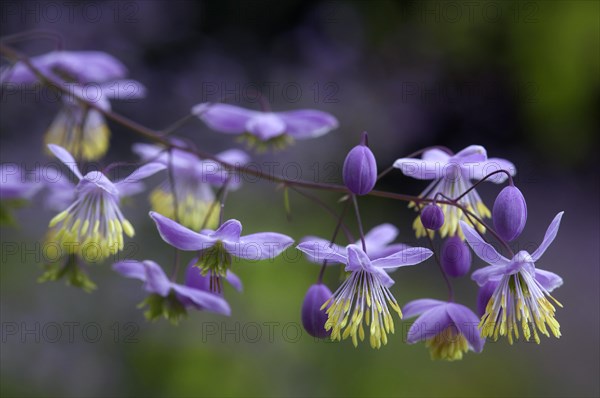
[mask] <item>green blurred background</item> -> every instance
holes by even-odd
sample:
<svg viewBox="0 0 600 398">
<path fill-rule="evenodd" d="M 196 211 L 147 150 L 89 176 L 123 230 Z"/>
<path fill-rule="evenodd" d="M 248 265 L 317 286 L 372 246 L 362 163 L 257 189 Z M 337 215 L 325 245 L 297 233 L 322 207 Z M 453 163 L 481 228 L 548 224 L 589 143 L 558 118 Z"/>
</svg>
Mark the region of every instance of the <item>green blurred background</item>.
<svg viewBox="0 0 600 398">
<path fill-rule="evenodd" d="M 90 273 L 100 288 L 90 295 L 60 283 L 37 284 L 44 260 L 37 245 L 52 214 L 40 199 L 17 213 L 20 228 L 2 228 L 0 393 L 4 396 L 551 396 L 599 396 L 599 210 L 598 205 L 599 5 L 597 1 L 463 1 L 394 2 L 308 1 L 205 1 L 82 2 L 70 15 L 68 6 L 55 2 L 2 2 L 2 36 L 33 28 L 51 29 L 63 35 L 67 50 L 104 50 L 123 60 L 134 77 L 149 87 L 149 97 L 139 102 L 113 104 L 113 108 L 150 127 L 163 128 L 186 113 L 192 105 L 229 94 L 233 103 L 258 109 L 251 87 L 275 87 L 270 103 L 275 111 L 309 107 L 330 111 L 340 119 L 341 128 L 318 140 L 301 142 L 281 153 L 253 155 L 257 166 L 283 173 L 299 168 L 304 179 L 337 182 L 345 154 L 355 144 L 361 131 L 367 129 L 380 169 L 420 147 L 439 144 L 458 150 L 469 144 L 485 144 L 490 156 L 510 158 L 518 166 L 517 182 L 529 203 L 529 220 L 518 246 L 539 244 L 551 219 L 560 209 L 566 212 L 557 240 L 538 266 L 563 275 L 566 283 L 554 296 L 566 306 L 557 312 L 563 338 L 541 340 L 543 344 L 488 342 L 482 355 L 469 354 L 459 363 L 432 362 L 424 345 L 405 345 L 404 338 L 411 321 L 397 321 L 397 333 L 382 350 L 314 340 L 300 329 L 300 307 L 307 288 L 316 280 L 319 268 L 303 260 L 293 249 L 273 262 L 234 264 L 245 285 L 244 293 L 225 290 L 234 312 L 230 319 L 196 312 L 176 328 L 165 322 L 147 323 L 137 305 L 145 297 L 139 283 L 115 275 L 108 263 L 91 266 Z M 300 239 L 307 234 L 330 237 L 336 221 L 306 199 L 291 193 L 292 221 L 286 220 L 281 192 L 269 183 L 246 180 L 241 191 L 230 194 L 225 214 L 243 221 L 245 233 L 272 230 Z M 17 162 L 31 169 L 49 162 L 42 152 L 42 135 L 60 104 L 30 95 L 3 92 L 0 119 L 1 162 Z M 147 216 L 148 200 L 143 193 L 124 210 L 138 231 L 125 255 L 139 259 L 151 258 L 170 269 L 173 251 L 161 241 Z M 432 260 L 422 265 L 398 271 L 393 292 L 400 303 L 423 297 L 444 298 L 444 284 Z M 367 229 L 386 221 L 401 228 L 400 241 L 418 245 L 410 228 L 414 214 L 402 203 L 366 197 L 361 203 Z M 213 152 L 240 145 L 196 123 L 185 126 L 180 133 Z M 111 154 L 102 162 L 134 159 L 129 146 L 139 139 L 120 126 L 112 126 Z M 380 189 L 418 194 L 426 185 L 394 174 L 381 181 Z M 455 282 L 459 300 L 474 309 L 477 289 L 467 277 Z M 33 56 L 53 49 L 49 41 L 19 42 L 19 49 Z M 478 190 L 490 208 L 499 187 L 488 183 Z M 331 268 L 325 278 L 332 291 L 339 285 L 339 270 Z M 339 209 L 336 195 L 320 194 L 321 198 Z M 283 87 L 300 87 L 301 95 L 287 94 Z M 147 185 L 154 186 L 162 179 L 156 176 Z M 62 12 L 53 15 L 52 3 Z"/>
</svg>

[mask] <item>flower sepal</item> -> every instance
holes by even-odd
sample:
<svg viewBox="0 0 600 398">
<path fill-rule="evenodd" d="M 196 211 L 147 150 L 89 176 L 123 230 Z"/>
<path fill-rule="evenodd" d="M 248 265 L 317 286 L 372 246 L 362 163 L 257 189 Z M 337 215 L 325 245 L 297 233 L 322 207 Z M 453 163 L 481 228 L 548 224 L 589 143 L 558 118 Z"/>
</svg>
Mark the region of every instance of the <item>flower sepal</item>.
<svg viewBox="0 0 600 398">
<path fill-rule="evenodd" d="M 76 256 L 70 255 L 65 264 L 55 263 L 46 265 L 46 271 L 36 280 L 40 283 L 51 281 L 56 281 L 64 278 L 68 285 L 79 288 L 88 293 L 90 293 L 97 289 L 97 285 L 90 279 L 88 275 L 78 262 Z"/>
<path fill-rule="evenodd" d="M 155 321 L 162 317 L 163 317 L 174 325 L 178 325 L 179 321 L 187 318 L 187 312 L 185 307 L 177 297 L 175 293 L 172 291 L 165 297 L 155 293 L 151 294 L 143 301 L 138 306 L 138 308 L 147 308 L 144 314 L 145 318 L 149 321 Z"/>
</svg>

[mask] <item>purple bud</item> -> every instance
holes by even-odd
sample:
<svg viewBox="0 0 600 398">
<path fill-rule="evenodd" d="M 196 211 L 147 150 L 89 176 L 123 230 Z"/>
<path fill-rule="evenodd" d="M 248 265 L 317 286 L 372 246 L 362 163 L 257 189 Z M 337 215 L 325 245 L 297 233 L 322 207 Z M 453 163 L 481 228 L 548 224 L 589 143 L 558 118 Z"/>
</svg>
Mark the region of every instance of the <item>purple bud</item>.
<svg viewBox="0 0 600 398">
<path fill-rule="evenodd" d="M 504 240 L 511 241 L 520 235 L 526 223 L 527 217 L 527 208 L 525 200 L 520 190 L 514 186 L 507 186 L 500 192 L 495 201 L 492 212 L 494 225 L 496 231 Z"/>
<path fill-rule="evenodd" d="M 367 134 L 365 131 L 362 136 L 361 143 L 353 148 L 348 154 L 343 165 L 343 179 L 344 183 L 349 190 L 355 194 L 360 195 L 364 195 L 370 192 L 373 188 L 377 180 L 377 167 L 374 155 L 367 145 Z"/>
<path fill-rule="evenodd" d="M 436 205 L 432 204 L 425 206 L 421 212 L 421 221 L 424 227 L 431 230 L 437 230 L 443 226 L 444 222 L 444 215 L 440 207 Z"/>
<path fill-rule="evenodd" d="M 328 318 L 326 313 L 326 309 L 320 310 L 324 303 L 332 297 L 332 294 L 328 287 L 323 284 L 319 283 L 311 286 L 306 293 L 302 307 L 302 312 L 301 316 L 303 326 L 310 335 L 317 338 L 325 338 L 330 335 L 330 331 L 325 331 L 325 324 Z"/>
<path fill-rule="evenodd" d="M 486 308 L 491 297 L 499 282 L 493 281 L 489 281 L 481 287 L 478 292 L 477 299 L 477 310 L 480 317 L 484 315 L 486 311 Z"/>
<path fill-rule="evenodd" d="M 445 240 L 441 250 L 441 259 L 440 259 L 442 267 L 448 276 L 455 277 L 455 278 L 463 276 L 468 273 L 471 265 L 471 253 L 469 247 L 456 235 Z"/>
</svg>

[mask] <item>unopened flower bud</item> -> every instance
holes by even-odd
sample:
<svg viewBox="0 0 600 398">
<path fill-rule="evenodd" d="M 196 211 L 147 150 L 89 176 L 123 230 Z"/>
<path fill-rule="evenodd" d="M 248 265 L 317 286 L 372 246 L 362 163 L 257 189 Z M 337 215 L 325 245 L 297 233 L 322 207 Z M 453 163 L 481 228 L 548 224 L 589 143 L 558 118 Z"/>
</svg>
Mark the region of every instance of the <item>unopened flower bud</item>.
<svg viewBox="0 0 600 398">
<path fill-rule="evenodd" d="M 527 208 L 525 200 L 520 190 L 514 186 L 506 186 L 499 194 L 495 201 L 492 212 L 494 225 L 496 231 L 504 240 L 511 241 L 520 235 L 526 223 L 527 217 Z"/>
<path fill-rule="evenodd" d="M 370 192 L 373 188 L 377 180 L 377 165 L 374 155 L 367 145 L 367 134 L 365 131 L 362 136 L 361 143 L 353 148 L 348 154 L 343 165 L 343 179 L 344 183 L 349 190 L 355 194 L 360 195 L 364 195 Z"/>
<path fill-rule="evenodd" d="M 329 336 L 330 332 L 325 330 L 325 324 L 328 318 L 325 309 L 320 310 L 324 303 L 332 297 L 332 294 L 328 287 L 321 283 L 311 285 L 306 294 L 302 307 L 302 312 L 301 316 L 304 329 L 312 336 L 318 338 L 325 338 Z"/>
<path fill-rule="evenodd" d="M 431 203 L 430 205 L 425 206 L 421 212 L 421 221 L 424 227 L 431 230 L 437 230 L 443 226 L 444 222 L 444 215 L 440 207 Z"/>
<path fill-rule="evenodd" d="M 471 253 L 469 248 L 458 236 L 448 237 L 444 243 L 441 250 L 441 257 L 440 261 L 443 268 L 447 275 L 457 278 L 463 276 L 468 273 L 471 265 Z"/>
</svg>

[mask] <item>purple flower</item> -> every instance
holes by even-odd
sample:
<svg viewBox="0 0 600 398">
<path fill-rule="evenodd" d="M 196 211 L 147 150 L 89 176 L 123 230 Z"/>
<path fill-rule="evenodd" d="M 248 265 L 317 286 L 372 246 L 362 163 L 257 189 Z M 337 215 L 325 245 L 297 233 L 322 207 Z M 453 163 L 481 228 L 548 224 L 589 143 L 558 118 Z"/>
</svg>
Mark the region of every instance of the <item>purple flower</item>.
<svg viewBox="0 0 600 398">
<path fill-rule="evenodd" d="M 68 86 L 71 94 L 62 98 L 63 106 L 46 132 L 45 139 L 46 144 L 55 144 L 63 147 L 73 154 L 76 158 L 86 160 L 96 160 L 103 156 L 109 147 L 110 131 L 101 112 L 81 104 L 78 98 L 94 103 L 106 111 L 111 109 L 109 99 L 131 100 L 145 97 L 146 89 L 142 84 L 133 80 L 120 80 L 89 86 Z"/>
<path fill-rule="evenodd" d="M 490 265 L 473 272 L 472 279 L 480 286 L 484 286 L 489 282 L 496 282 L 497 285 L 487 305 L 485 313 L 482 317 L 479 325 L 482 336 L 497 340 L 498 336 L 507 336 L 510 343 L 513 343 L 513 333 L 518 340 L 520 327 L 526 340 L 530 339 L 532 332 L 536 343 L 540 342 L 538 331 L 549 338 L 549 329 L 556 338 L 560 337 L 560 326 L 555 317 L 555 308 L 548 299 L 552 299 L 557 305 L 563 306 L 551 296 L 550 292 L 562 285 L 563 281 L 561 277 L 551 272 L 535 268 L 535 264 L 541 257 L 556 237 L 562 216 L 564 212 L 559 212 L 548 228 L 541 245 L 531 254 L 524 250 L 519 252 L 510 260 L 499 254 L 493 246 L 483 240 L 474 229 L 463 222 L 462 227 L 465 233 L 466 240 L 476 254 Z"/>
<path fill-rule="evenodd" d="M 394 167 L 400 169 L 404 175 L 418 179 L 434 181 L 422 192 L 421 197 L 432 199 L 439 193 L 451 198 L 455 198 L 473 186 L 470 180 L 477 180 L 481 179 L 491 172 L 501 169 L 506 170 L 513 176 L 516 171 L 515 166 L 507 160 L 496 158 L 487 158 L 487 152 L 482 146 L 472 145 L 451 156 L 440 149 L 432 149 L 424 152 L 421 159 L 411 158 L 405 158 L 397 159 L 394 163 Z M 441 237 L 459 235 L 462 240 L 463 236 L 458 220 L 468 220 L 461 210 L 454 206 L 444 204 L 440 206 L 444 214 L 445 222 L 440 231 Z M 476 190 L 472 190 L 458 202 L 481 218 L 490 217 L 490 212 L 481 199 Z M 417 237 L 421 237 L 428 233 L 433 237 L 434 231 L 428 231 L 423 227 L 420 217 L 417 217 L 413 224 Z M 500 173 L 493 176 L 488 180 L 497 183 L 503 183 L 507 178 L 505 174 Z M 478 223 L 477 228 L 483 233 L 486 229 Z M 411 203 L 408 207 L 414 207 L 416 203 Z"/>
<path fill-rule="evenodd" d="M 453 361 L 462 359 L 463 354 L 470 350 L 478 353 L 482 351 L 485 342 L 477 329 L 479 318 L 468 308 L 460 304 L 430 299 L 419 299 L 408 303 L 402 308 L 406 318 L 419 316 L 409 330 L 407 337 L 408 343 L 413 344 L 421 341 L 425 341 L 432 359 Z"/>
<path fill-rule="evenodd" d="M 326 311 L 322 306 L 331 299 L 332 294 L 328 287 L 321 283 L 317 283 L 312 285 L 308 290 L 305 296 L 302 307 L 301 316 L 303 327 L 311 336 L 322 339 L 330 336 L 330 332 L 324 328 L 328 318 Z"/>
<path fill-rule="evenodd" d="M 167 243 L 181 250 L 188 251 L 199 251 L 199 258 L 197 266 L 201 268 L 204 274 L 209 273 L 214 277 L 225 277 L 231 265 L 233 257 L 250 260 L 262 260 L 276 257 L 293 243 L 293 239 L 285 235 L 272 232 L 257 233 L 241 236 L 242 226 L 238 220 L 232 219 L 225 222 L 215 231 L 206 229 L 198 233 L 193 231 L 170 219 L 155 212 L 150 212 L 150 216 L 155 222 L 162 239 Z"/>
<path fill-rule="evenodd" d="M 408 246 L 402 243 L 392 244 L 400 232 L 393 224 L 385 223 L 375 227 L 365 234 L 365 241 L 368 257 L 372 260 L 388 256 L 392 254 L 408 248 Z M 314 236 L 306 236 L 300 242 L 318 242 L 319 246 L 325 250 L 347 256 L 347 247 L 334 244 L 325 239 Z M 310 254 L 306 254 L 306 258 L 310 261 L 315 263 L 319 263 L 318 259 L 312 258 Z M 327 265 L 340 264 L 334 260 L 328 260 Z M 359 240 L 353 243 L 358 246 L 361 245 L 361 241 Z M 388 267 L 387 272 L 391 271 Z"/>
<path fill-rule="evenodd" d="M 107 53 L 96 51 L 55 51 L 29 59 L 31 63 L 46 76 L 57 82 L 74 83 L 83 84 L 92 82 L 97 83 L 123 78 L 127 73 L 126 67 L 118 60 Z M 5 84 L 30 84 L 38 81 L 37 77 L 23 62 L 17 62 L 14 66 L 3 69 L 0 75 L 0 83 Z"/>
<path fill-rule="evenodd" d="M 154 160 L 167 166 L 172 165 L 174 182 L 166 180 L 150 194 L 150 200 L 153 210 L 169 218 L 175 218 L 173 185 L 178 201 L 178 219 L 182 225 L 194 230 L 199 230 L 204 227 L 211 229 L 218 225 L 220 209 L 216 196 L 211 186 L 220 187 L 228 181 L 227 189 L 236 190 L 241 184 L 239 176 L 233 175 L 219 163 L 211 160 L 204 160 L 191 153 L 181 150 L 175 149 L 170 152 L 172 157 L 170 161 L 168 151 L 162 146 L 147 144 L 134 144 L 133 151 L 146 161 Z M 249 156 L 243 151 L 232 149 L 220 153 L 215 156 L 219 159 L 230 164 L 244 165 L 250 161 Z"/>
<path fill-rule="evenodd" d="M 83 176 L 71 154 L 62 147 L 54 145 L 48 145 L 50 151 L 62 162 L 68 167 L 79 180 L 74 201 L 50 221 L 49 228 L 56 228 L 54 238 L 69 250 L 82 250 L 84 254 L 93 248 L 98 258 L 103 258 L 122 250 L 124 245 L 123 232 L 131 238 L 134 234 L 134 230 L 131 224 L 123 215 L 119 206 L 120 198 L 139 191 L 139 180 L 150 176 L 163 169 L 164 165 L 156 163 L 149 163 L 137 169 L 129 176 L 122 180 L 113 183 L 105 175 L 98 171 L 92 171 Z"/>
<path fill-rule="evenodd" d="M 361 140 L 361 143 L 353 148 L 346 157 L 343 166 L 343 179 L 346 186 L 351 192 L 357 195 L 364 195 L 370 192 L 374 187 L 377 181 L 377 167 L 376 160 L 373 153 L 368 147 L 368 142 L 367 133 L 363 132 Z"/>
<path fill-rule="evenodd" d="M 228 104 L 218 103 L 202 103 L 192 107 L 192 112 L 212 129 L 223 133 L 239 135 L 245 133 L 261 141 L 272 141 L 280 139 L 305 139 L 319 137 L 338 127 L 338 121 L 333 115 L 317 110 L 302 110 L 283 112 L 265 112 L 250 110 Z"/>
<path fill-rule="evenodd" d="M 145 314 L 150 321 L 163 316 L 174 323 L 186 315 L 186 308 L 191 308 L 213 312 L 229 316 L 231 312 L 230 306 L 224 298 L 219 295 L 188 284 L 182 285 L 170 281 L 160 266 L 151 260 L 139 261 L 128 261 L 116 262 L 112 268 L 125 277 L 138 279 L 144 282 L 144 289 L 151 294 L 143 303 L 148 309 Z"/>
<path fill-rule="evenodd" d="M 448 275 L 455 278 L 466 275 L 470 269 L 472 260 L 470 251 L 467 245 L 457 236 L 453 236 L 446 239 L 443 244 L 440 256 L 440 262 L 442 267 L 446 273 Z"/>
<path fill-rule="evenodd" d="M 133 100 L 145 96 L 145 87 L 135 80 L 121 80 L 127 73 L 125 66 L 119 61 L 110 55 L 102 52 L 90 51 L 75 52 L 71 51 L 55 51 L 40 56 L 31 58 L 31 62 L 40 72 L 68 90 L 69 94 L 62 96 L 63 107 L 60 111 L 47 131 L 45 138 L 46 144 L 54 144 L 62 146 L 79 159 L 88 160 L 95 160 L 103 156 L 108 148 L 110 132 L 102 115 L 99 111 L 81 105 L 79 98 L 94 103 L 106 110 L 110 109 L 109 99 Z M 17 62 L 14 66 L 6 68 L 1 72 L 0 81 L 4 84 L 15 84 L 22 85 L 36 83 L 39 79 L 23 62 Z"/>
<path fill-rule="evenodd" d="M 525 226 L 527 218 L 527 206 L 524 198 L 520 190 L 514 186 L 506 186 L 499 194 L 495 200 L 492 213 L 495 230 L 504 240 L 511 241 L 520 235 Z"/>
<path fill-rule="evenodd" d="M 394 283 L 393 279 L 384 270 L 388 268 L 395 268 L 417 264 L 429 258 L 433 253 L 427 248 L 409 248 L 385 257 L 371 261 L 365 252 L 359 247 L 355 245 L 349 245 L 344 254 L 331 251 L 319 241 L 302 242 L 297 248 L 318 261 L 326 260 L 346 264 L 345 270 L 350 273 L 348 277 L 325 304 L 321 308 L 327 308 L 328 319 L 325 325 L 327 331 L 331 330 L 331 340 L 339 340 L 351 337 L 354 345 L 358 346 L 358 337 L 362 342 L 365 337 L 363 321 L 369 326 L 371 347 L 378 348 L 387 343 L 387 334 L 394 333 L 394 323 L 388 305 L 397 312 L 401 319 L 402 314 L 399 306 L 389 289 Z"/>
</svg>

